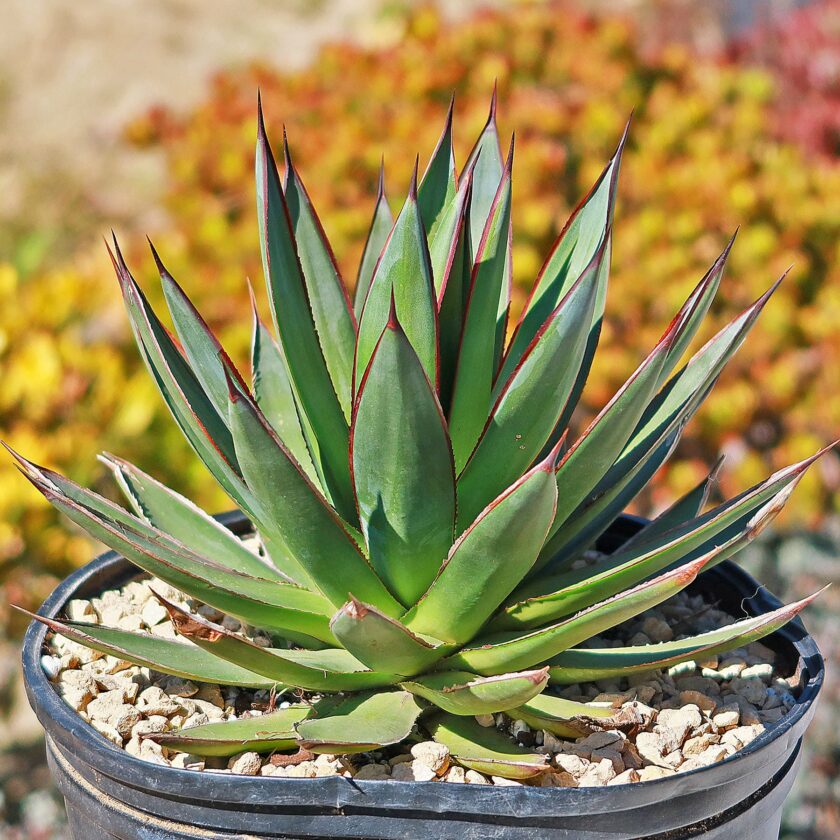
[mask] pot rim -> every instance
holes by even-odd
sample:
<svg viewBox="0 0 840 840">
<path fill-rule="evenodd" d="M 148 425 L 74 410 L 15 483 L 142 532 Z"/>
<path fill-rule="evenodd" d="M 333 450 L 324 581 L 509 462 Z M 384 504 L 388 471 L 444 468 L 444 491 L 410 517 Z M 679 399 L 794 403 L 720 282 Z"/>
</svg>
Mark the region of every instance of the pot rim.
<svg viewBox="0 0 840 840">
<path fill-rule="evenodd" d="M 460 808 L 464 813 L 489 813 L 488 809 L 509 814 L 585 814 L 601 806 L 612 811 L 632 810 L 676 797 L 697 793 L 739 780 L 775 755 L 794 750 L 814 712 L 816 699 L 825 679 L 824 663 L 818 647 L 798 617 L 772 635 L 773 639 L 795 648 L 802 685 L 795 705 L 782 719 L 741 750 L 720 762 L 673 776 L 630 785 L 578 788 L 497 787 L 490 785 L 462 785 L 409 781 L 356 781 L 339 776 L 310 779 L 238 776 L 201 772 L 154 764 L 131 755 L 102 736 L 61 699 L 40 664 L 47 628 L 33 620 L 23 641 L 22 660 L 25 686 L 29 701 L 50 738 L 99 772 L 132 787 L 157 791 L 171 799 L 197 798 L 247 807 L 258 805 L 281 806 L 304 802 L 311 806 L 335 808 L 375 800 L 376 807 L 438 811 Z M 125 580 L 136 567 L 116 552 L 108 551 L 62 580 L 37 613 L 54 618 L 83 585 L 104 576 L 103 589 Z M 736 564 L 727 560 L 704 574 L 739 590 L 756 593 L 743 601 L 744 609 L 754 614 L 778 608 L 782 603 Z M 249 527 L 248 521 L 238 510 L 218 517 L 223 524 L 240 534 Z M 616 521 L 616 529 L 628 535 L 638 529 L 643 520 L 625 516 Z"/>
</svg>

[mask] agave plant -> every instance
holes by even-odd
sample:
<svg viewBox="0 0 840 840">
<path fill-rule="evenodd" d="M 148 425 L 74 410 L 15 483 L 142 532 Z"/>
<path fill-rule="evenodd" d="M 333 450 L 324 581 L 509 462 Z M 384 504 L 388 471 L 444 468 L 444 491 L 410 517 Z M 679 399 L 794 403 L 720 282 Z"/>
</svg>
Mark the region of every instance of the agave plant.
<svg viewBox="0 0 840 840">
<path fill-rule="evenodd" d="M 257 201 L 262 257 L 275 334 L 254 314 L 250 386 L 154 251 L 176 337 L 163 325 L 130 273 L 115 240 L 112 258 L 139 349 L 171 412 L 194 450 L 253 525 L 262 547 L 256 551 L 193 504 L 122 459 L 104 456 L 132 507 L 131 512 L 16 454 L 20 469 L 57 509 L 146 572 L 272 638 L 268 648 L 161 597 L 181 638 L 174 639 L 63 620 L 39 619 L 54 631 L 90 647 L 164 673 L 227 685 L 307 691 L 310 700 L 253 720 L 238 720 L 153 736 L 164 745 L 207 754 L 297 749 L 344 754 L 398 743 L 418 731 L 445 744 L 464 766 L 524 779 L 545 769 L 545 756 L 530 753 L 493 728 L 479 726 L 474 716 L 503 712 L 560 735 L 573 736 L 606 711 L 560 699 L 550 686 L 648 671 L 742 646 L 781 627 L 811 599 L 691 638 L 636 647 L 592 647 L 588 640 L 679 592 L 704 571 L 736 553 L 776 515 L 816 455 L 705 511 L 712 475 L 610 555 L 589 550 L 673 451 L 686 425 L 764 308 L 776 285 L 680 365 L 718 289 L 731 242 L 697 285 L 649 355 L 593 421 L 575 436 L 569 428 L 598 344 L 608 279 L 616 186 L 626 133 L 603 173 L 562 230 L 515 325 L 508 324 L 511 292 L 511 191 L 513 140 L 506 161 L 501 154 L 493 104 L 486 124 L 461 173 L 456 173 L 452 144 L 452 108 L 422 180 L 414 173 L 405 203 L 394 221 L 381 183 L 352 302 L 284 137 L 285 173 L 281 181 L 260 113 L 256 154 Z"/>
</svg>

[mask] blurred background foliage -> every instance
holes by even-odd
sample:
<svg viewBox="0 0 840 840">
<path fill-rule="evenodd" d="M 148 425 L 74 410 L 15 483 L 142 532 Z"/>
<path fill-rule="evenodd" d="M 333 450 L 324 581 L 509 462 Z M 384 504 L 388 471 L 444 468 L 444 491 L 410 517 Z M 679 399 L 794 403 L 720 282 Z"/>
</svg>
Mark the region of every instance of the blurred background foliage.
<svg viewBox="0 0 840 840">
<path fill-rule="evenodd" d="M 719 491 L 729 496 L 839 435 L 840 402 L 840 1 L 823 0 L 778 20 L 761 20 L 733 34 L 708 19 L 710 6 L 738 10 L 745 4 L 630 3 L 627 14 L 614 13 L 615 3 L 501 3 L 451 22 L 434 6 L 389 5 L 375 20 L 375 46 L 341 42 L 323 47 L 305 67 L 292 70 L 260 63 L 218 73 L 195 107 L 149 109 L 126 123 L 121 143 L 160 162 L 165 190 L 149 226 L 117 216 L 130 264 L 158 304 L 160 296 L 143 234 L 150 231 L 163 259 L 241 363 L 250 340 L 246 277 L 261 285 L 252 179 L 256 89 L 261 89 L 270 134 L 278 145 L 285 124 L 297 164 L 331 238 L 346 280 L 352 284 L 372 209 L 380 156 L 385 156 L 387 190 L 394 209 L 402 202 L 416 152 L 424 161 L 436 143 L 450 95 L 456 95 L 455 138 L 459 164 L 485 121 L 490 91 L 497 81 L 502 145 L 515 127 L 514 226 L 515 307 L 522 303 L 558 230 L 611 154 L 629 114 L 635 112 L 620 184 L 610 296 L 600 355 L 584 396 L 589 410 L 601 407 L 654 343 L 682 301 L 740 224 L 738 239 L 705 338 L 792 266 L 776 297 L 684 437 L 681 447 L 637 512 L 654 513 L 704 475 L 719 453 L 726 455 Z M 69 203 L 61 248 L 52 253 L 55 231 L 0 223 L 0 243 L 11 243 L 0 275 L 0 431 L 27 455 L 111 494 L 95 455 L 105 448 L 128 458 L 214 511 L 229 505 L 183 442 L 137 357 L 102 244 L 104 215 Z M 2 458 L 0 465 L 0 625 L 11 636 L 24 626 L 5 604 L 36 606 L 59 578 L 91 557 L 92 547 L 81 534 L 60 521 Z M 773 539 L 751 553 L 750 564 L 790 599 L 839 576 L 836 570 L 840 461 L 832 454 L 802 482 Z M 820 732 L 814 775 L 802 790 L 790 837 L 840 837 L 840 813 L 830 779 L 840 757 L 840 741 L 831 724 Z M 837 659 L 837 596 L 831 597 L 813 620 L 829 653 Z"/>
</svg>

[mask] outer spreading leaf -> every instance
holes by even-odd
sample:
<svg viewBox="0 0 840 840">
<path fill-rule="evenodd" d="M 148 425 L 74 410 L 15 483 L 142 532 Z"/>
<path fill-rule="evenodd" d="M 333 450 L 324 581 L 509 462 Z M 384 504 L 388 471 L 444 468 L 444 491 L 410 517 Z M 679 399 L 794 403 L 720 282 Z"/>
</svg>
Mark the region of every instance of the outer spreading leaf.
<svg viewBox="0 0 840 840">
<path fill-rule="evenodd" d="M 354 512 L 347 454 L 349 431 L 348 423 L 333 385 L 316 329 L 311 301 L 308 296 L 307 285 L 298 255 L 290 210 L 282 189 L 274 158 L 269 145 L 260 110 L 256 158 L 257 205 L 263 264 L 275 326 L 282 345 L 296 393 L 319 442 L 325 482 L 332 502 L 344 517 L 351 521 Z"/>
<path fill-rule="evenodd" d="M 383 585 L 334 511 L 307 477 L 251 401 L 231 383 L 230 404 L 230 424 L 243 474 L 250 488 L 261 501 L 269 516 L 260 524 L 266 532 L 287 547 L 298 566 L 293 577 L 303 575 L 338 609 L 352 591 L 390 615 L 399 615 L 402 609 Z"/>
<path fill-rule="evenodd" d="M 235 571 L 269 579 L 282 579 L 282 575 L 268 563 L 247 547 L 242 540 L 189 500 L 168 488 L 128 462 L 108 454 L 101 459 L 111 470 L 122 491 L 137 513 L 156 528 L 172 536 L 198 553 Z"/>
<path fill-rule="evenodd" d="M 712 562 L 719 551 L 717 549 L 706 556 L 652 579 L 557 623 L 525 633 L 501 633 L 477 639 L 457 653 L 441 661 L 439 668 L 463 669 L 486 675 L 492 675 L 518 669 L 526 669 L 546 661 L 567 649 L 660 603 L 688 586 L 704 568 Z"/>
<path fill-rule="evenodd" d="M 491 503 L 456 542 L 440 572 L 419 602 L 402 620 L 414 631 L 428 633 L 455 643 L 464 643 L 478 632 L 491 614 L 530 569 L 543 543 L 556 506 L 556 491 L 553 478 L 556 450 Z"/>
<path fill-rule="evenodd" d="M 685 661 L 700 660 L 742 647 L 780 629 L 821 594 L 823 590 L 802 600 L 756 617 L 749 618 L 704 634 L 675 641 L 634 647 L 598 649 L 586 648 L 568 650 L 551 659 L 549 663 L 552 683 L 567 684 L 604 679 L 667 668 Z"/>
<path fill-rule="evenodd" d="M 357 389 L 390 316 L 392 299 L 395 305 L 398 318 L 430 381 L 436 384 L 438 380 L 438 330 L 436 298 L 426 235 L 417 202 L 416 166 L 409 194 L 384 247 L 373 276 L 360 320 L 356 354 L 355 381 Z"/>
<path fill-rule="evenodd" d="M 532 778 L 548 768 L 548 756 L 531 753 L 494 728 L 485 728 L 469 717 L 439 713 L 424 724 L 435 741 L 446 745 L 459 764 L 485 774 L 520 780 Z"/>
<path fill-rule="evenodd" d="M 720 554 L 719 561 L 732 554 L 757 536 L 780 511 L 795 486 L 817 456 L 781 471 L 737 497 L 724 503 L 708 513 L 661 534 L 623 548 L 601 561 L 594 567 L 586 567 L 543 577 L 514 594 L 512 601 L 493 621 L 495 627 L 531 627 L 590 605 L 599 599 L 613 595 L 651 575 L 704 555 L 713 550 Z"/>
<path fill-rule="evenodd" d="M 77 488 L 79 498 L 91 497 L 94 507 L 70 498 L 60 487 L 29 469 L 27 477 L 53 505 L 97 539 L 124 556 L 140 568 L 176 587 L 183 592 L 246 622 L 274 630 L 288 637 L 308 644 L 318 639 L 331 640 L 321 596 L 292 584 L 260 579 L 229 570 L 206 560 L 172 538 L 156 530 L 96 494 Z M 113 518 L 108 516 L 109 507 L 116 510 Z"/>
<path fill-rule="evenodd" d="M 49 618 L 21 610 L 33 619 L 40 622 L 56 633 L 93 650 L 122 659 L 137 665 L 194 681 L 261 689 L 275 687 L 277 683 L 231 662 L 227 662 L 191 644 L 172 640 L 149 634 L 135 633 L 105 626 Z"/>
<path fill-rule="evenodd" d="M 668 383 L 649 404 L 620 455 L 582 505 L 558 529 L 543 550 L 541 562 L 560 555 L 566 556 L 593 542 L 606 528 L 655 471 L 656 464 L 666 460 L 686 423 L 702 403 L 726 363 L 737 350 L 780 281 L 769 290 L 708 342 Z"/>
<path fill-rule="evenodd" d="M 558 507 L 552 530 L 553 535 L 599 482 L 599 477 L 603 475 L 622 450 L 654 394 L 669 353 L 680 332 L 680 322 L 674 321 L 652 351 L 568 451 L 557 471 Z M 545 553 L 536 567 L 545 563 Z"/>
<path fill-rule="evenodd" d="M 252 516 L 254 507 L 248 491 L 241 479 L 231 437 L 225 422 L 218 413 L 190 367 L 153 311 L 128 270 L 115 240 L 115 255 L 109 251 L 121 288 L 132 329 L 141 354 L 169 409 L 190 444 L 223 488 L 242 509 Z"/>
<path fill-rule="evenodd" d="M 676 500 L 673 504 L 645 525 L 622 546 L 623 551 L 636 543 L 657 537 L 685 523 L 698 517 L 705 506 L 723 463 L 723 456 L 721 456 L 707 477 L 681 497 Z"/>
<path fill-rule="evenodd" d="M 314 715 L 297 725 L 298 736 L 301 746 L 316 753 L 352 753 L 369 751 L 378 747 L 401 742 L 410 734 L 423 707 L 420 701 L 409 692 L 402 691 L 355 695 L 337 703 L 322 701 L 315 706 Z"/>
<path fill-rule="evenodd" d="M 545 668 L 540 670 L 508 674 L 492 677 L 482 677 L 466 672 L 447 672 L 427 674 L 414 680 L 403 682 L 401 686 L 451 714 L 472 716 L 509 710 L 535 697 L 547 686 L 549 672 Z"/>
<path fill-rule="evenodd" d="M 511 716 L 523 720 L 531 729 L 547 731 L 564 738 L 576 739 L 592 731 L 592 721 L 606 721 L 614 715 L 613 710 L 588 705 L 571 701 L 543 692 L 512 711 Z"/>
<path fill-rule="evenodd" d="M 455 482 L 451 448 L 442 411 L 422 365 L 395 316 L 389 322 L 377 346 L 360 387 L 351 430 L 352 473 L 362 529 L 369 549 L 370 561 L 384 583 L 404 605 L 414 603 L 429 586 L 452 544 L 455 518 Z"/>
<path fill-rule="evenodd" d="M 151 734 L 144 737 L 170 749 L 200 755 L 225 757 L 248 751 L 263 753 L 292 750 L 297 747 L 297 735 L 294 726 L 310 714 L 310 707 L 306 705 L 294 705 L 258 717 L 210 723 L 176 731 Z"/>
<path fill-rule="evenodd" d="M 498 369 L 496 345 L 487 339 L 495 333 L 499 312 L 499 301 L 510 273 L 511 245 L 511 173 L 513 158 L 513 145 L 497 190 L 475 257 L 455 378 L 449 419 L 456 469 L 460 473 L 486 424 L 491 405 L 492 384 Z M 477 163 L 473 181 L 471 216 L 475 211 L 478 168 Z"/>
<path fill-rule="evenodd" d="M 384 181 L 384 163 L 380 168 L 377 196 L 374 208 L 373 216 L 363 251 L 356 282 L 354 301 L 354 310 L 356 317 L 360 322 L 365 301 L 374 271 L 393 225 L 393 218 L 385 192 Z"/>
<path fill-rule="evenodd" d="M 318 651 L 265 648 L 195 614 L 187 612 L 158 595 L 159 599 L 166 608 L 177 631 L 197 646 L 222 659 L 238 664 L 279 683 L 313 691 L 351 691 L 391 685 L 398 681 L 398 677 L 370 671 L 347 651 L 340 649 L 329 649 Z"/>
<path fill-rule="evenodd" d="M 177 334 L 193 372 L 213 404 L 220 417 L 224 422 L 226 407 L 226 383 L 224 371 L 224 363 L 236 376 L 240 376 L 218 340 L 186 294 L 165 267 L 154 246 L 149 244 L 159 272 L 163 291 Z"/>
<path fill-rule="evenodd" d="M 345 288 L 334 256 L 320 221 L 301 179 L 292 162 L 288 143 L 284 134 L 285 177 L 284 191 L 314 324 L 326 366 L 346 420 L 349 424 L 351 408 L 353 363 L 356 334 L 356 321 L 348 294 Z"/>
<path fill-rule="evenodd" d="M 373 670 L 409 676 L 422 672 L 451 650 L 451 646 L 444 646 L 439 640 L 414 634 L 399 622 L 352 598 L 333 618 L 330 625 L 332 631 L 341 644 L 361 661 Z"/>
</svg>

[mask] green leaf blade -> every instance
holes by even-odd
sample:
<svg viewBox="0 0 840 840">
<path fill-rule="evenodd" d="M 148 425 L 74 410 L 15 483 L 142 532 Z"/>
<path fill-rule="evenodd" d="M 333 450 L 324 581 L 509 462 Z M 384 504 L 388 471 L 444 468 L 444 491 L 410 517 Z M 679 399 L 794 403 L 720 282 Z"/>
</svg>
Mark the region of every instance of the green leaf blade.
<svg viewBox="0 0 840 840">
<path fill-rule="evenodd" d="M 352 474 L 362 528 L 369 550 L 371 563 L 387 587 L 405 604 L 414 603 L 432 582 L 452 543 L 455 517 L 455 484 L 452 454 L 445 423 L 436 395 L 412 346 L 394 315 L 381 337 L 359 389 L 351 432 Z"/>
<path fill-rule="evenodd" d="M 254 718 L 209 723 L 176 731 L 152 734 L 145 737 L 169 749 L 205 756 L 229 757 L 247 751 L 262 753 L 291 750 L 297 747 L 297 734 L 294 727 L 310 714 L 310 707 L 305 705 L 294 705 Z"/>
<path fill-rule="evenodd" d="M 393 691 L 370 694 L 359 694 L 338 702 L 321 702 L 316 705 L 314 715 L 298 724 L 297 729 L 300 745 L 304 748 L 317 753 L 343 754 L 369 751 L 378 747 L 398 743 L 409 736 L 424 706 L 408 691 Z"/>
<path fill-rule="evenodd" d="M 451 714 L 470 716 L 507 711 L 531 700 L 543 691 L 548 681 L 548 670 L 544 668 L 540 670 L 507 674 L 491 677 L 482 677 L 466 672 L 441 672 L 429 674 L 399 684 L 404 688 Z"/>
<path fill-rule="evenodd" d="M 263 266 L 275 325 L 302 408 L 312 426 L 320 446 L 325 479 L 331 500 L 337 509 L 348 521 L 352 521 L 354 510 L 347 457 L 349 433 L 349 426 L 332 382 L 319 341 L 305 279 L 297 251 L 289 208 L 281 186 L 276 164 L 267 139 L 260 109 L 256 157 L 257 206 Z"/>
</svg>

